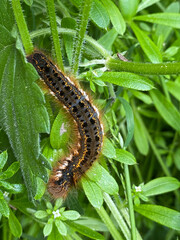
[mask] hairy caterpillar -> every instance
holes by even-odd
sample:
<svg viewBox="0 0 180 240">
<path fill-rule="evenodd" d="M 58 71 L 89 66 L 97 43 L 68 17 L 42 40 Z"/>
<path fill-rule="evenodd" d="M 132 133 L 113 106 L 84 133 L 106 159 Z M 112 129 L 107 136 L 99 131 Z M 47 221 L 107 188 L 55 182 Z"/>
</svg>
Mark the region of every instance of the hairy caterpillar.
<svg viewBox="0 0 180 240">
<path fill-rule="evenodd" d="M 99 113 L 97 109 L 91 104 L 88 97 L 85 92 L 81 90 L 67 77 L 40 51 L 36 51 L 31 55 L 27 56 L 27 60 L 34 66 L 40 76 L 52 92 L 54 93 L 55 97 L 63 103 L 67 110 L 73 117 L 77 125 L 79 137 L 79 142 L 78 146 L 70 156 L 66 157 L 58 162 L 54 168 L 49 181 L 48 186 L 48 190 L 54 198 L 66 197 L 71 187 L 77 183 L 81 177 L 91 166 L 96 159 L 101 150 L 102 146 L 103 136 L 103 129 L 99 119 Z"/>
</svg>

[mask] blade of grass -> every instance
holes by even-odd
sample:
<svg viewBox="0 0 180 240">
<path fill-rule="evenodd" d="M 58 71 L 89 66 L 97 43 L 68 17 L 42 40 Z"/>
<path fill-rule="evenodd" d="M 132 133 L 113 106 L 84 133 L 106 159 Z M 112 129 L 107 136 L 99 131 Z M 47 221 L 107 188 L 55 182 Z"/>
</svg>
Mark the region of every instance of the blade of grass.
<svg viewBox="0 0 180 240">
<path fill-rule="evenodd" d="M 136 230 L 135 219 L 134 210 L 132 198 L 131 189 L 131 185 L 129 171 L 128 165 L 125 164 L 124 167 L 125 178 L 126 184 L 126 189 L 128 201 L 129 211 L 130 216 L 131 228 L 131 238 L 132 240 L 136 240 L 137 239 L 136 236 Z"/>
<path fill-rule="evenodd" d="M 101 209 L 95 208 L 97 212 L 101 218 L 104 223 L 105 223 L 111 234 L 114 240 L 123 240 L 122 236 L 120 234 L 117 230 L 113 223 L 112 222 L 109 216 L 103 206 L 100 208 Z"/>
<path fill-rule="evenodd" d="M 116 206 L 109 195 L 110 194 L 108 194 L 104 192 L 103 196 L 105 201 L 113 215 L 117 222 L 126 239 L 129 240 L 131 237 L 130 231 L 126 224 L 126 223 L 123 218 L 121 214 L 118 210 Z"/>
<path fill-rule="evenodd" d="M 25 49 L 26 54 L 30 54 L 32 53 L 34 48 L 31 40 L 27 26 L 24 18 L 20 2 L 20 0 L 12 0 L 12 5 L 14 13 L 19 30 L 23 44 L 23 45 Z"/>
<path fill-rule="evenodd" d="M 48 11 L 50 23 L 52 36 L 55 49 L 57 59 L 57 63 L 61 70 L 63 71 L 64 69 L 62 56 L 61 51 L 60 42 L 58 34 L 56 19 L 55 11 L 54 0 L 46 0 L 46 3 Z"/>
<path fill-rule="evenodd" d="M 73 63 L 73 67 L 72 68 L 75 75 L 77 73 L 80 59 L 80 57 L 82 49 L 84 38 L 87 26 L 92 2 L 92 0 L 84 0 L 82 3 L 83 8 L 82 10 L 82 14 L 80 22 L 80 25 L 76 35 L 77 40 L 75 42 L 75 47 Z"/>
</svg>

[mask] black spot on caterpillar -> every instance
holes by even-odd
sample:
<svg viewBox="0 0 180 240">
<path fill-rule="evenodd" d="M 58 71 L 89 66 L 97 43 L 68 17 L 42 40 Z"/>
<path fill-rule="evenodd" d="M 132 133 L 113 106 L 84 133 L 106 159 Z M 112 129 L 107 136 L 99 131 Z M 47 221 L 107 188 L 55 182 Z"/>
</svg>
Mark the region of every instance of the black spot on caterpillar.
<svg viewBox="0 0 180 240">
<path fill-rule="evenodd" d="M 48 186 L 48 190 L 54 198 L 66 197 L 71 187 L 77 183 L 85 172 L 89 169 L 101 151 L 103 139 L 103 131 L 102 126 L 100 123 L 98 110 L 91 104 L 88 97 L 85 92 L 81 90 L 71 81 L 69 77 L 65 76 L 42 52 L 38 51 L 34 51 L 32 55 L 27 56 L 27 60 L 34 66 L 42 80 L 44 81 L 50 90 L 54 93 L 55 97 L 63 103 L 67 110 L 72 116 L 76 122 L 79 134 L 79 141 L 80 145 L 70 156 L 60 160 L 54 168 L 49 180 Z"/>
</svg>

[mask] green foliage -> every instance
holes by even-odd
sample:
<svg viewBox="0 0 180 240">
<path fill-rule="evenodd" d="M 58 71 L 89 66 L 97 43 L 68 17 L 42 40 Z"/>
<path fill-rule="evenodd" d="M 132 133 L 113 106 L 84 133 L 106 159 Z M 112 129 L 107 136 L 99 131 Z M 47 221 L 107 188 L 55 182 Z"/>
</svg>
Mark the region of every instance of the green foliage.
<svg viewBox="0 0 180 240">
<path fill-rule="evenodd" d="M 178 1 L 145 0 L 141 1 L 85 0 L 56 1 L 50 0 L 21 0 L 1 0 L 0 15 L 0 134 L 0 205 L 1 233 L 0 240 L 28 239 L 47 240 L 64 239 L 111 239 L 120 240 L 163 239 L 167 240 L 180 238 L 180 214 L 179 210 L 180 194 L 179 190 L 180 150 L 179 142 L 180 122 L 180 79 L 178 75 L 180 71 L 180 32 L 180 6 Z M 74 123 L 66 112 L 39 85 L 39 77 L 31 64 L 27 63 L 25 54 L 30 54 L 33 50 L 32 39 L 34 46 L 47 52 L 63 71 L 77 76 L 77 80 L 86 92 L 96 100 L 105 134 L 99 162 L 95 162 L 92 167 L 82 178 L 77 189 L 72 189 L 66 200 L 62 199 L 52 201 L 46 190 L 46 186 L 52 165 L 69 152 L 69 148 L 76 140 L 76 130 L 72 127 Z"/>
</svg>

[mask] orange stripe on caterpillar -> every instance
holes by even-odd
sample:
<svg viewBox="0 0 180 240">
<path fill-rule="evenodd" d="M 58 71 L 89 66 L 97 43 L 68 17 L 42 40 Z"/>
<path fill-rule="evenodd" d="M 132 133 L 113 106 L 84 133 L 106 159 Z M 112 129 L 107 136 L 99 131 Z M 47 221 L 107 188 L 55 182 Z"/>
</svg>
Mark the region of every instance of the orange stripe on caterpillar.
<svg viewBox="0 0 180 240">
<path fill-rule="evenodd" d="M 31 56 L 27 56 L 27 60 L 32 63 L 35 68 L 40 76 L 44 81 L 49 88 L 54 94 L 56 98 L 62 102 L 74 119 L 77 125 L 80 137 L 80 147 L 76 150 L 70 156 L 60 160 L 54 168 L 49 181 L 48 186 L 48 190 L 54 198 L 66 197 L 71 187 L 77 183 L 81 177 L 91 166 L 96 159 L 100 152 L 102 147 L 103 137 L 103 129 L 99 119 L 99 114 L 97 108 L 92 105 L 89 101 L 89 99 L 85 92 L 76 87 L 74 83 L 59 70 L 43 53 L 39 51 L 35 51 Z"/>
</svg>

